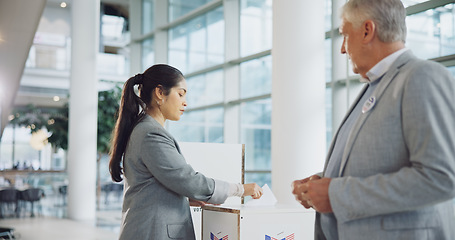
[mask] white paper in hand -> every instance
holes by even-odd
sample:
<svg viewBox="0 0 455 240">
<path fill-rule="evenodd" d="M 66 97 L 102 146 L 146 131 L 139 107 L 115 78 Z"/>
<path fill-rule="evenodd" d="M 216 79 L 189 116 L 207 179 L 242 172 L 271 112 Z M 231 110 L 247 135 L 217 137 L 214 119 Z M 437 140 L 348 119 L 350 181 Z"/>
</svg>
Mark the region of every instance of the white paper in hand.
<svg viewBox="0 0 455 240">
<path fill-rule="evenodd" d="M 272 206 L 276 204 L 277 202 L 277 200 L 273 193 L 267 184 L 266 184 L 262 187 L 263 191 L 263 195 L 258 199 L 252 199 L 248 201 L 248 202 L 243 205 L 247 206 Z"/>
</svg>

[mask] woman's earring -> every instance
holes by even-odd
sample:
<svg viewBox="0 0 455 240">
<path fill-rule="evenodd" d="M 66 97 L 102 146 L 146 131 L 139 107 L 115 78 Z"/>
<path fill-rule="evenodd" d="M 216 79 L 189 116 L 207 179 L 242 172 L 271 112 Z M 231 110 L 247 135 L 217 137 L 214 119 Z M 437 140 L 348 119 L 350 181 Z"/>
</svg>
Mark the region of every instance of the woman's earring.
<svg viewBox="0 0 455 240">
<path fill-rule="evenodd" d="M 158 100 L 156 101 L 158 106 L 160 106 L 161 105 L 159 101 Z"/>
</svg>

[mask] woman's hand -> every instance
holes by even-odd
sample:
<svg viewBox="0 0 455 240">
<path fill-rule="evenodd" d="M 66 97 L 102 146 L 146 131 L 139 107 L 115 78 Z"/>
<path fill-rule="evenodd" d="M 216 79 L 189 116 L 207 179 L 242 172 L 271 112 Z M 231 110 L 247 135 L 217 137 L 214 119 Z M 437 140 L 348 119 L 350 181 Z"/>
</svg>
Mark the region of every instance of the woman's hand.
<svg viewBox="0 0 455 240">
<path fill-rule="evenodd" d="M 263 192 L 263 189 L 255 183 L 251 183 L 247 184 L 243 184 L 244 189 L 244 193 L 243 196 L 252 196 L 253 199 L 258 199 L 262 196 Z"/>
<path fill-rule="evenodd" d="M 192 199 L 189 199 L 189 202 L 190 206 L 197 207 L 202 207 L 206 205 L 207 203 L 205 202 Z"/>
</svg>

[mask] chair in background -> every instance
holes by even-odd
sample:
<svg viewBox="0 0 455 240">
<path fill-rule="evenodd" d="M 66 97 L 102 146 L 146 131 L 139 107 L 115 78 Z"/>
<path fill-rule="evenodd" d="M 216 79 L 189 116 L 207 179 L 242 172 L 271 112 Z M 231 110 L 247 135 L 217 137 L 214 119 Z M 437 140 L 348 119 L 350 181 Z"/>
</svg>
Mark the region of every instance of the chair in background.
<svg viewBox="0 0 455 240">
<path fill-rule="evenodd" d="M 19 216 L 18 199 L 18 190 L 14 188 L 7 188 L 5 189 L 1 189 L 0 192 L 0 218 L 4 218 L 6 216 L 3 210 L 10 210 L 12 205 L 14 210 L 13 213 L 17 218 Z"/>
<path fill-rule="evenodd" d="M 5 239 L 11 240 L 15 239 L 14 233 L 14 229 L 10 228 L 0 227 L 0 240 L 7 240 Z"/>
<path fill-rule="evenodd" d="M 123 184 L 111 183 L 110 183 L 103 185 L 101 188 L 101 190 L 105 192 L 105 204 L 108 205 L 109 203 L 109 196 L 111 192 L 115 194 L 117 197 L 117 201 L 120 201 L 121 198 L 123 193 Z"/>
<path fill-rule="evenodd" d="M 33 217 L 35 216 L 34 211 L 34 204 L 35 202 L 39 203 L 44 194 L 44 191 L 40 188 L 30 188 L 19 192 L 19 200 L 23 201 L 26 209 L 26 203 L 29 202 L 31 203 L 31 217 Z M 39 204 L 39 212 L 42 216 L 41 210 L 41 207 Z"/>
<path fill-rule="evenodd" d="M 64 207 L 65 205 L 66 207 L 67 191 L 68 186 L 66 185 L 61 185 L 63 186 L 59 186 L 58 190 L 60 195 L 62 198 L 62 204 Z"/>
</svg>

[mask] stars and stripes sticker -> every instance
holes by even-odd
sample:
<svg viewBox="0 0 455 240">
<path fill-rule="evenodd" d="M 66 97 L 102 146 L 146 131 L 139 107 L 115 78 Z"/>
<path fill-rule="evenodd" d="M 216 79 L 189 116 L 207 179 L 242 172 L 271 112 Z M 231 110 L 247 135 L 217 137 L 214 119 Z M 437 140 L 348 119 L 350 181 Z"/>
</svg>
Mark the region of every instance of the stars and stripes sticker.
<svg viewBox="0 0 455 240">
<path fill-rule="evenodd" d="M 295 233 L 293 233 L 289 235 L 284 238 L 275 238 L 268 235 L 265 235 L 265 240 L 294 240 L 295 238 Z"/>
<path fill-rule="evenodd" d="M 228 235 L 225 236 L 221 238 L 216 237 L 211 231 L 210 235 L 210 239 L 213 240 L 228 240 Z"/>
</svg>

